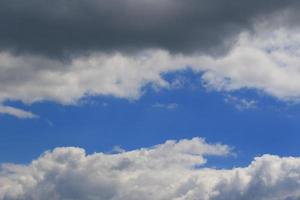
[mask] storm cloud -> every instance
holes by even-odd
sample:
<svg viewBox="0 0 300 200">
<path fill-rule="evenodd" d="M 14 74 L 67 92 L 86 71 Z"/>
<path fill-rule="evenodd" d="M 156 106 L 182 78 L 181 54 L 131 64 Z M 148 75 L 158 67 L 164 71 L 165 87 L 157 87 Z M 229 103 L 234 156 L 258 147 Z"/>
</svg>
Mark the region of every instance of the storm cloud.
<svg viewBox="0 0 300 200">
<path fill-rule="evenodd" d="M 181 53 L 190 53 L 199 52 L 207 54 L 223 54 L 233 43 L 240 32 L 244 30 L 251 30 L 257 19 L 271 16 L 278 12 L 297 8 L 300 4 L 295 0 L 267 0 L 263 1 L 257 0 L 229 0 L 225 1 L 219 0 L 90 0 L 86 1 L 80 0 L 30 0 L 26 1 L 16 0 L 0 0 L 0 50 L 16 53 L 34 53 L 54 57 L 63 57 L 80 53 L 87 53 L 92 51 L 111 52 L 121 51 L 125 53 L 138 51 L 149 48 L 162 49 L 172 52 Z"/>
</svg>

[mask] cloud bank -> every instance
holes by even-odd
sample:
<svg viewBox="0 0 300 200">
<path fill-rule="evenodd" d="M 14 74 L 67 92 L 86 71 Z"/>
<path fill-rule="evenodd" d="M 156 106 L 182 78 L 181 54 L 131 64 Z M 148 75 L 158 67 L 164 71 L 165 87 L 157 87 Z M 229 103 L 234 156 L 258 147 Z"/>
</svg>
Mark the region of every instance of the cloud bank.
<svg viewBox="0 0 300 200">
<path fill-rule="evenodd" d="M 298 1 L 292 0 L 283 1 L 279 0 L 265 1 L 231 0 L 225 2 L 214 0 L 165 0 L 159 1 L 137 0 L 114 0 L 110 1 L 98 0 L 85 1 L 79 0 L 70 1 L 56 0 L 49 2 L 45 0 L 31 0 L 27 1 L 11 0 L 1 0 L 0 5 L 0 26 L 3 31 L 0 34 L 0 104 L 4 104 L 8 99 L 30 103 L 47 100 L 63 104 L 76 104 L 78 100 L 86 96 L 105 95 L 129 99 L 137 99 L 145 92 L 144 88 L 149 85 L 159 88 L 173 88 L 171 83 L 164 79 L 162 75 L 190 69 L 200 77 L 205 87 L 219 91 L 232 91 L 242 89 L 255 89 L 285 101 L 298 101 L 300 96 L 300 75 L 299 42 L 300 34 L 297 11 L 300 5 Z"/>
<path fill-rule="evenodd" d="M 120 98 L 137 99 L 143 94 L 145 85 L 153 85 L 157 88 L 172 88 L 172 84 L 163 79 L 163 75 L 167 73 L 173 73 L 184 70 L 190 69 L 197 73 L 207 88 L 218 90 L 231 91 L 245 88 L 256 89 L 283 100 L 297 100 L 300 96 L 300 46 L 299 42 L 300 34 L 299 29 L 278 29 L 270 34 L 268 30 L 260 31 L 254 36 L 248 33 L 242 33 L 231 51 L 227 54 L 217 58 L 205 55 L 194 55 L 172 54 L 167 51 L 158 49 L 147 50 L 131 55 L 119 53 L 103 53 L 99 52 L 86 56 L 74 57 L 71 62 L 58 60 L 36 55 L 15 55 L 5 52 L 0 53 L 0 102 L 10 99 L 31 103 L 44 100 L 50 100 L 65 104 L 73 104 L 86 95 L 110 95 Z M 261 26 L 256 28 L 260 30 Z"/>
<path fill-rule="evenodd" d="M 5 30 L 0 33 L 0 49 L 19 53 L 34 53 L 57 57 L 63 57 L 69 54 L 80 53 L 86 53 L 86 51 L 137 51 L 141 49 L 154 48 L 162 49 L 172 52 L 216 52 L 231 45 L 229 41 L 243 30 L 252 28 L 253 23 L 258 17 L 271 15 L 281 11 L 299 8 L 299 2 L 295 0 L 289 0 L 283 1 L 279 0 L 265 1 L 254 0 L 250 2 L 246 0 L 230 0 L 225 2 L 217 0 L 156 0 L 152 1 L 146 0 L 91 0 L 87 1 L 79 0 L 66 1 L 62 0 L 54 0 L 50 2 L 46 0 L 30 0 L 26 1 L 14 0 L 1 0 L 0 5 L 0 18 L 1 30 Z"/>
<path fill-rule="evenodd" d="M 225 156 L 231 153 L 230 147 L 220 144 L 209 144 L 199 137 L 189 140 L 171 141 L 152 147 L 114 154 L 95 153 L 87 156 L 83 149 L 71 147 L 67 148 L 58 148 L 50 152 L 46 152 L 39 158 L 28 165 L 20 165 L 8 164 L 2 165 L 0 173 L 0 199 L 11 200 L 26 200 L 43 199 L 60 200 L 64 199 L 89 200 L 136 200 L 140 199 L 159 200 L 223 200 L 227 199 L 238 200 L 296 200 L 300 198 L 300 158 L 290 157 L 282 157 L 267 155 L 255 158 L 249 166 L 241 168 L 225 169 L 208 168 L 204 166 L 206 162 L 205 156 Z"/>
</svg>

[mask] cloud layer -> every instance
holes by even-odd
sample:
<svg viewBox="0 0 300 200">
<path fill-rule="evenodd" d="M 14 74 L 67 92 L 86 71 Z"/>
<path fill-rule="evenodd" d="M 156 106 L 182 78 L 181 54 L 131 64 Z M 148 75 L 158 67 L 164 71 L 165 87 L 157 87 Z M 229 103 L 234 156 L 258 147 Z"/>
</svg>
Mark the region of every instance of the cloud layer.
<svg viewBox="0 0 300 200">
<path fill-rule="evenodd" d="M 172 52 L 200 52 L 211 53 L 231 46 L 229 41 L 243 30 L 251 28 L 256 18 L 268 16 L 278 12 L 293 8 L 299 8 L 299 2 L 295 0 L 289 0 L 283 1 L 279 0 L 265 1 L 254 0 L 250 2 L 246 0 L 230 0 L 225 2 L 217 0 L 163 0 L 159 1 L 139 0 L 92 0 L 88 1 L 78 0 L 69 1 L 59 0 L 47 1 L 49 0 L 30 0 L 26 1 L 14 0 L 1 0 L 0 5 L 0 18 L 1 30 L 0 37 L 0 49 L 20 53 L 34 53 L 61 57 L 69 54 L 80 53 L 86 53 L 86 51 L 123 51 L 156 48 L 162 49 Z"/>
<path fill-rule="evenodd" d="M 151 200 L 167 200 L 171 199 L 182 200 L 274 200 L 296 200 L 300 198 L 300 159 L 292 157 L 281 157 L 269 155 L 258 157 L 248 166 L 243 168 L 221 169 L 207 168 L 202 166 L 207 162 L 204 157 L 209 155 L 224 156 L 230 154 L 230 148 L 226 145 L 206 143 L 203 139 L 195 138 L 191 140 L 169 141 L 163 144 L 148 148 L 114 154 L 95 153 L 87 156 L 84 150 L 79 148 L 58 148 L 51 152 L 46 152 L 39 158 L 28 165 L 20 165 L 8 164 L 2 165 L 0 173 L 0 199 L 7 200 L 32 200 L 36 199 L 53 200 L 71 199 L 82 200 L 136 200 L 140 199 Z"/>
<path fill-rule="evenodd" d="M 164 50 L 155 49 L 142 51 L 138 53 L 130 55 L 119 53 L 106 53 L 96 52 L 90 55 L 76 57 L 69 61 L 63 61 L 36 55 L 13 55 L 7 52 L 0 53 L 0 102 L 4 102 L 9 99 L 22 101 L 28 103 L 44 100 L 50 100 L 65 104 L 75 103 L 81 98 L 87 95 L 110 95 L 121 98 L 138 99 L 143 93 L 143 88 L 149 84 L 153 85 L 157 88 L 172 88 L 172 84 L 163 79 L 163 74 L 172 73 L 183 70 L 190 69 L 199 74 L 205 86 L 211 89 L 230 91 L 244 88 L 257 89 L 283 100 L 298 100 L 300 93 L 300 47 L 299 41 L 300 36 L 298 28 L 276 29 L 271 28 L 264 30 L 259 25 L 255 36 L 247 32 L 240 34 L 239 39 L 229 53 L 217 58 L 205 55 L 194 55 L 172 54 Z M 272 35 L 268 32 L 273 29 Z"/>
<path fill-rule="evenodd" d="M 25 2 L 17 0 L 2 0 L 0 4 L 0 27 L 4 30 L 0 34 L 0 106 L 8 100 L 14 100 L 30 103 L 47 100 L 65 104 L 75 104 L 80 99 L 88 95 L 109 95 L 120 98 L 137 99 L 144 93 L 145 86 L 151 85 L 157 88 L 173 88 L 171 83 L 163 79 L 164 74 L 190 69 L 202 79 L 205 87 L 216 90 L 231 91 L 245 88 L 258 90 L 285 101 L 298 101 L 300 96 L 299 19 L 297 12 L 299 5 L 299 1 L 289 0 L 284 1 L 278 0 L 266 1 L 230 0 L 225 3 L 217 0 L 165 0 L 159 1 L 137 0 L 114 0 L 110 1 L 98 0 L 85 1 L 79 0 L 70 1 L 56 0 L 49 2 L 45 0 L 30 0 Z"/>
</svg>

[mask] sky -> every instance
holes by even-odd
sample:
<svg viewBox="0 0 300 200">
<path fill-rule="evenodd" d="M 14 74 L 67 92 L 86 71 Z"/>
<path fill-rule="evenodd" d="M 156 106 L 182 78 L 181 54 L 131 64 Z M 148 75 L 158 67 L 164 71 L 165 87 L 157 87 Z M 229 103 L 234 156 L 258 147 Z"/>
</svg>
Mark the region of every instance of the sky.
<svg viewBox="0 0 300 200">
<path fill-rule="evenodd" d="M 139 200 L 300 200 L 300 194 L 300 45 L 299 2 L 295 0 L 230 0 L 226 1 L 214 0 L 52 0 L 0 0 L 0 43 L 0 200 Z"/>
</svg>

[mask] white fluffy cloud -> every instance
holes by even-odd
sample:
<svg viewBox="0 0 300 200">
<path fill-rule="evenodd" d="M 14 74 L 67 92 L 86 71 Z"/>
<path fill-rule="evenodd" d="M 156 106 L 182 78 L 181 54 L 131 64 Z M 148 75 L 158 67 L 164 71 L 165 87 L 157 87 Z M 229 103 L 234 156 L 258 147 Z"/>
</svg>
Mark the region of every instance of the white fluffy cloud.
<svg viewBox="0 0 300 200">
<path fill-rule="evenodd" d="M 84 150 L 79 148 L 58 148 L 51 152 L 46 152 L 39 158 L 28 165 L 22 165 L 6 164 L 2 166 L 0 173 L 0 199 L 7 200 L 33 200 L 37 199 L 50 200 L 65 200 L 69 199 L 76 200 L 138 200 L 142 199 L 149 200 L 229 200 L 293 200 L 300 199 L 300 158 L 289 157 L 283 158 L 277 156 L 267 155 L 256 158 L 248 167 L 229 169 L 216 169 L 202 167 L 206 161 L 204 157 L 209 155 L 224 156 L 230 154 L 230 148 L 226 145 L 206 143 L 203 139 L 195 138 L 191 140 L 169 141 L 163 144 L 148 148 L 114 154 L 95 153 L 87 156 Z"/>
<path fill-rule="evenodd" d="M 201 66 L 206 66 L 206 69 L 203 78 L 209 86 L 221 90 L 234 90 L 244 88 L 258 89 L 283 100 L 298 100 L 300 96 L 300 39 L 300 34 L 299 29 L 290 29 L 283 28 L 279 29 L 268 29 L 252 35 L 245 33 L 241 34 L 240 37 L 235 46 L 229 54 L 222 58 L 214 59 L 208 58 L 202 59 Z M 263 28 L 261 27 L 257 29 L 263 30 Z"/>
</svg>

